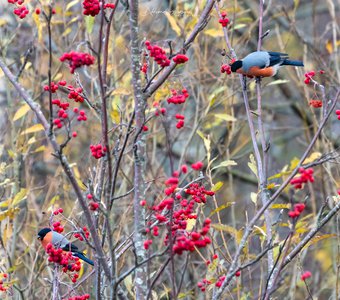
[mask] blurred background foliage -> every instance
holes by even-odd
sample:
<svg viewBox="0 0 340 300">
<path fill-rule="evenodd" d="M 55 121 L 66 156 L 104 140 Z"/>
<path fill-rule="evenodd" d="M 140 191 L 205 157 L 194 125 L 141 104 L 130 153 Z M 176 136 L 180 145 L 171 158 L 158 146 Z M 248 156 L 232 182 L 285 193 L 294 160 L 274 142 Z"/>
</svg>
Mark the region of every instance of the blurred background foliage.
<svg viewBox="0 0 340 300">
<path fill-rule="evenodd" d="M 217 13 L 214 9 L 207 27 L 201 32 L 188 51 L 189 63 L 179 67 L 148 101 L 147 116 L 154 114 L 153 102 L 159 102 L 168 109 L 169 114 L 182 113 L 186 115 L 185 128 L 178 131 L 171 117 L 153 118 L 148 122 L 149 131 L 144 134 L 147 141 L 146 197 L 149 203 L 161 199 L 164 179 L 171 175 L 169 156 L 170 151 L 176 168 L 183 163 L 190 164 L 201 159 L 209 167 L 207 181 L 216 191 L 216 200 L 206 203 L 201 213 L 212 218 L 214 223 L 227 225 L 213 231 L 214 247 L 191 257 L 180 296 L 184 298 L 209 299 L 210 292 L 202 293 L 196 287 L 198 281 L 206 277 L 216 280 L 218 273 L 224 273 L 222 263 L 228 261 L 245 224 L 260 205 L 256 202 L 257 180 L 249 165 L 252 146 L 238 76 L 220 74 L 220 66 L 230 60 L 223 54 L 227 49 Z M 0 272 L 11 274 L 11 292 L 5 297 L 16 299 L 49 299 L 50 284 L 46 279 L 52 276 L 43 252 L 35 237 L 38 229 L 49 225 L 52 209 L 63 207 L 65 216 L 80 226 L 84 221 L 76 197 L 33 114 L 0 72 L 0 156 L 0 219 L 1 225 Z M 312 70 L 324 70 L 326 74 L 317 76 L 316 80 L 325 86 L 327 100 L 334 96 L 334 89 L 339 86 L 339 2 L 330 0 L 280 1 L 266 1 L 263 31 L 271 30 L 263 42 L 263 49 L 288 53 L 292 59 L 304 60 L 305 69 L 282 68 L 276 77 L 263 80 L 263 108 L 264 124 L 270 143 L 268 167 L 270 176 L 278 175 L 270 182 L 273 190 L 294 166 L 315 133 L 323 111 L 309 106 L 309 100 L 322 98 L 319 90 L 312 85 L 304 85 L 304 72 Z M 73 128 L 79 134 L 65 147 L 65 152 L 84 191 L 98 180 L 97 170 L 100 162 L 91 157 L 89 145 L 100 143 L 101 131 L 100 114 L 94 109 L 100 107 L 97 70 L 95 66 L 80 70 L 74 77 L 58 59 L 63 53 L 74 50 L 92 53 L 98 46 L 99 19 L 82 15 L 81 0 L 68 1 L 55 1 L 56 14 L 52 18 L 53 81 L 65 80 L 72 85 L 82 85 L 94 108 L 83 103 L 80 107 L 86 110 L 89 120 L 81 124 L 74 123 Z M 26 1 L 31 13 L 23 20 L 18 20 L 5 0 L 0 3 L 0 50 L 14 74 L 20 74 L 19 80 L 48 116 L 48 95 L 42 91 L 47 81 L 48 61 L 46 20 L 33 13 L 39 2 L 32 0 Z M 309 269 L 313 274 L 310 283 L 311 292 L 317 299 L 335 299 L 335 291 L 339 289 L 339 223 L 338 216 L 328 224 L 317 237 L 285 271 L 281 284 L 275 294 L 276 299 L 305 299 L 307 294 L 303 282 L 298 278 L 302 270 Z M 111 148 L 121 147 L 133 109 L 133 91 L 131 83 L 128 15 L 125 1 L 120 1 L 114 20 L 109 43 L 108 90 L 112 91 L 109 98 L 110 134 Z M 169 51 L 169 41 L 174 52 L 180 50 L 184 40 L 196 23 L 206 1 L 179 1 L 152 0 L 140 2 L 140 44 L 147 39 Z M 297 243 L 316 221 L 319 208 L 328 197 L 335 196 L 340 185 L 338 160 L 334 159 L 314 168 L 316 181 L 292 196 L 287 191 L 275 202 L 283 205 L 271 209 L 273 220 L 278 219 L 276 241 L 280 242 L 288 232 L 287 210 L 293 197 L 297 201 L 307 200 L 307 211 L 303 219 L 299 221 L 293 242 Z M 228 33 L 237 55 L 241 57 L 256 49 L 258 30 L 258 1 L 218 1 L 219 9 L 227 12 L 231 22 Z M 224 299 L 257 299 L 265 280 L 265 262 L 261 261 L 242 274 L 242 278 L 227 293 Z M 115 227 L 115 239 L 119 244 L 132 234 L 132 193 L 114 202 L 112 217 Z M 336 153 L 339 146 L 340 122 L 333 115 L 314 149 L 310 162 L 324 154 Z M 133 188 L 133 142 L 129 142 L 118 172 L 116 195 L 124 195 Z M 259 230 L 253 233 L 242 259 L 253 259 L 263 248 L 263 229 L 259 223 Z M 191 94 L 185 105 L 180 107 L 169 106 L 166 102 L 173 88 L 180 90 L 185 87 Z M 122 271 L 133 265 L 134 257 L 131 250 L 126 250 L 118 260 L 118 269 Z M 248 80 L 248 90 L 253 113 L 256 119 L 256 93 L 254 80 Z M 157 284 L 158 298 L 166 299 L 169 287 L 165 276 L 164 281 Z M 205 261 L 214 252 L 219 253 L 220 261 L 207 267 Z M 65 131 L 57 131 L 58 143 L 65 141 Z M 124 283 L 124 287 L 133 294 L 130 276 Z M 91 292 L 90 284 L 79 287 L 85 292 Z M 67 98 L 66 91 L 59 90 L 58 97 Z M 160 238 L 154 249 L 164 247 Z M 178 258 L 177 268 L 183 264 L 185 258 Z M 212 170 L 223 162 L 227 165 Z M 151 268 L 161 264 L 155 260 Z M 152 63 L 151 67 L 155 71 L 158 66 Z M 205 147 L 204 140 L 209 141 L 209 147 Z M 61 221 L 68 227 L 66 220 L 61 217 Z M 194 178 L 194 174 L 190 174 L 187 179 Z"/>
</svg>

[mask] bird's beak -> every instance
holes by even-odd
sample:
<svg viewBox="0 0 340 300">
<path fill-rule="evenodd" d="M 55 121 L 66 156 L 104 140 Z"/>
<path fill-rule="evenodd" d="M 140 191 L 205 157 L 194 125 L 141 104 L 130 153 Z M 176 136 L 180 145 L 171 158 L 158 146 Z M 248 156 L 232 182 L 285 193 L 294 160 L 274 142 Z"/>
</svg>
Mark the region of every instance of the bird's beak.
<svg viewBox="0 0 340 300">
<path fill-rule="evenodd" d="M 41 240 L 41 237 L 39 236 L 36 237 L 38 238 L 36 239 Z"/>
</svg>

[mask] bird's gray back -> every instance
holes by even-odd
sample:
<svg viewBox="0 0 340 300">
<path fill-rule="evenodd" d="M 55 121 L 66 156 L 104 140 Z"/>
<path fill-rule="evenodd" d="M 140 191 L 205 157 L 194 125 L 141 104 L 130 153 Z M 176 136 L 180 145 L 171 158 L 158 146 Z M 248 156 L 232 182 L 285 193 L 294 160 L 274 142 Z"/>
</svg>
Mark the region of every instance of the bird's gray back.
<svg viewBox="0 0 340 300">
<path fill-rule="evenodd" d="M 263 51 L 255 51 L 257 52 L 253 52 L 246 56 L 242 61 L 243 62 L 242 67 L 243 71 L 247 72 L 248 70 L 249 72 L 249 68 L 256 66 L 263 68 L 270 65 L 270 57 L 268 53 L 269 52 Z"/>
<path fill-rule="evenodd" d="M 64 236 L 60 234 L 57 232 L 53 232 L 52 239 L 52 243 L 59 248 L 63 248 L 64 247 L 70 243 L 68 239 Z"/>
</svg>

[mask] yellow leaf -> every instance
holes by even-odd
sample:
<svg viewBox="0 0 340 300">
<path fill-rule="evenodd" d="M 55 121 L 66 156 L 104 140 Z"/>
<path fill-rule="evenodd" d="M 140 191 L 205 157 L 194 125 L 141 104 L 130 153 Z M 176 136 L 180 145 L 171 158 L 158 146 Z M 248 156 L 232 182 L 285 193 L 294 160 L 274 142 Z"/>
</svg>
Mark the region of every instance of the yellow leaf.
<svg viewBox="0 0 340 300">
<path fill-rule="evenodd" d="M 227 203 L 222 205 L 217 208 L 210 213 L 209 217 L 210 217 L 216 213 L 222 211 L 222 210 L 231 206 L 235 204 L 235 202 L 229 202 Z"/>
<path fill-rule="evenodd" d="M 223 37 L 224 35 L 223 30 L 219 29 L 221 28 L 215 29 L 217 28 L 212 28 L 210 29 L 204 30 L 203 33 L 213 37 Z"/>
<path fill-rule="evenodd" d="M 321 157 L 323 155 L 319 152 L 314 152 L 302 162 L 305 164 L 307 164 L 313 162 Z"/>
<path fill-rule="evenodd" d="M 32 16 L 38 30 L 38 41 L 41 42 L 42 42 L 43 36 L 43 25 L 41 21 L 40 20 L 40 16 L 34 13 L 33 12 Z"/>
<path fill-rule="evenodd" d="M 110 116 L 113 123 L 118 124 L 120 123 L 120 116 L 119 111 L 114 109 L 115 110 L 110 111 Z"/>
<path fill-rule="evenodd" d="M 16 112 L 13 118 L 13 121 L 15 121 L 21 118 L 26 115 L 27 112 L 30 111 L 30 108 L 28 104 L 25 104 L 19 108 Z"/>
<path fill-rule="evenodd" d="M 266 85 L 268 86 L 277 85 L 287 83 L 291 82 L 289 81 L 291 80 L 277 79 L 279 80 L 275 80 L 271 82 L 268 84 Z"/>
<path fill-rule="evenodd" d="M 1 211 L 0 214 L 0 221 L 2 221 L 8 217 L 11 219 L 13 219 L 16 214 L 19 214 L 17 213 L 21 210 L 17 207 L 13 208 L 11 208 L 5 211 Z"/>
<path fill-rule="evenodd" d="M 225 167 L 234 166 L 238 164 L 233 160 L 227 160 L 220 163 L 220 164 L 212 168 L 211 171 L 218 168 Z"/>
<path fill-rule="evenodd" d="M 181 29 L 178 25 L 174 17 L 167 11 L 166 10 L 165 15 L 167 18 L 170 24 L 171 28 L 175 31 L 178 36 L 182 35 L 181 34 Z"/>
<path fill-rule="evenodd" d="M 83 17 L 85 18 L 85 22 L 86 28 L 87 33 L 91 34 L 93 29 L 95 18 L 96 17 L 88 16 Z"/>
<path fill-rule="evenodd" d="M 16 155 L 15 154 L 12 150 L 9 149 L 7 152 L 8 152 L 8 154 L 11 158 L 15 158 Z"/>
<path fill-rule="evenodd" d="M 304 247 L 303 249 L 307 248 L 312 245 L 322 240 L 335 237 L 336 239 L 337 235 L 335 234 L 324 234 L 326 235 L 316 236 L 309 241 Z"/>
<path fill-rule="evenodd" d="M 27 189 L 23 188 L 21 188 L 21 189 L 15 196 L 13 200 L 12 205 L 15 206 L 27 197 Z"/>
<path fill-rule="evenodd" d="M 128 89 L 123 87 L 122 87 L 115 89 L 112 93 L 112 95 L 122 95 L 126 96 L 127 95 L 131 95 L 131 90 Z"/>
<path fill-rule="evenodd" d="M 276 184 L 275 186 L 275 183 L 271 183 L 267 185 L 267 189 L 269 190 L 275 188 Z"/>
<path fill-rule="evenodd" d="M 84 184 L 80 179 L 76 179 L 77 182 L 80 188 L 84 191 L 88 190 L 87 189 L 87 188 Z"/>
<path fill-rule="evenodd" d="M 289 209 L 291 208 L 291 204 L 289 203 L 285 204 L 274 204 L 270 206 L 270 209 Z"/>
<path fill-rule="evenodd" d="M 223 184 L 224 183 L 220 181 L 216 183 L 216 185 L 215 183 L 211 189 L 211 191 L 216 192 L 222 188 Z"/>
<path fill-rule="evenodd" d="M 264 237 L 266 237 L 267 236 L 265 232 L 261 227 L 254 225 L 255 231 L 254 229 L 254 233 L 258 233 L 262 235 Z"/>
<path fill-rule="evenodd" d="M 54 198 L 53 196 L 49 203 L 51 205 L 52 205 L 61 198 L 60 197 L 59 195 L 55 195 Z"/>
<path fill-rule="evenodd" d="M 31 152 L 34 153 L 45 151 L 46 147 L 43 145 L 39 147 L 33 151 Z"/>
<path fill-rule="evenodd" d="M 29 134 L 29 133 L 33 133 L 41 131 L 45 130 L 44 129 L 44 128 L 42 124 L 36 124 L 28 128 L 22 132 L 21 133 L 20 135 Z"/>
<path fill-rule="evenodd" d="M 234 117 L 230 115 L 226 114 L 215 114 L 214 116 L 217 118 L 221 119 L 228 122 L 234 122 L 238 120 Z"/>
<path fill-rule="evenodd" d="M 297 166 L 300 160 L 298 158 L 294 157 L 290 162 L 290 166 L 289 169 L 290 171 L 294 170 Z"/>
<path fill-rule="evenodd" d="M 8 22 L 8 20 L 4 19 L 0 19 L 0 27 L 7 24 Z"/>
<path fill-rule="evenodd" d="M 238 233 L 238 231 L 234 228 L 230 226 L 223 224 L 211 224 L 211 228 L 212 227 L 217 230 L 226 232 L 230 234 L 231 235 L 236 238 Z"/>
<path fill-rule="evenodd" d="M 257 178 L 257 167 L 255 159 L 253 154 L 250 154 L 250 162 L 248 162 L 248 166 L 251 170 L 256 176 Z"/>
<path fill-rule="evenodd" d="M 250 196 L 251 200 L 254 204 L 256 207 L 257 201 L 257 193 L 251 192 Z"/>
<path fill-rule="evenodd" d="M 66 10 L 67 12 L 70 8 L 79 3 L 79 0 L 74 0 L 70 2 L 66 5 L 65 11 Z"/>
<path fill-rule="evenodd" d="M 202 139 L 204 143 L 206 150 L 208 162 L 210 161 L 210 154 L 211 146 L 210 148 L 211 143 L 210 139 L 205 137 L 203 133 L 199 130 L 196 131 L 196 132 Z"/>
<path fill-rule="evenodd" d="M 64 37 L 71 33 L 72 32 L 72 28 L 71 27 L 67 27 L 69 28 L 65 28 L 67 29 L 63 32 L 62 37 Z"/>
<path fill-rule="evenodd" d="M 191 231 L 193 229 L 196 224 L 196 219 L 189 219 L 187 220 L 186 231 Z"/>
</svg>

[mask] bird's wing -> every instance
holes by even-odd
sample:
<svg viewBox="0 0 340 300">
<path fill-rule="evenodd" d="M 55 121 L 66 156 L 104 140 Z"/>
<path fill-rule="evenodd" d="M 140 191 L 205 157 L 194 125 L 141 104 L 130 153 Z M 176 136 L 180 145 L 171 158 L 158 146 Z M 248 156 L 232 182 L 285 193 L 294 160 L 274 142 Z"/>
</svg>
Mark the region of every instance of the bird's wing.
<svg viewBox="0 0 340 300">
<path fill-rule="evenodd" d="M 54 245 L 60 248 L 63 248 L 71 242 L 66 238 L 66 237 L 62 235 L 57 232 L 53 231 L 52 237 L 52 241 L 53 245 Z"/>
<path fill-rule="evenodd" d="M 279 65 L 283 63 L 285 60 L 289 58 L 288 54 L 284 53 L 276 52 L 268 52 L 269 56 L 269 66 Z"/>
<path fill-rule="evenodd" d="M 64 247 L 61 248 L 65 251 L 75 252 L 79 252 L 79 251 L 78 247 L 71 243 L 66 244 Z"/>
<path fill-rule="evenodd" d="M 253 52 L 246 56 L 242 61 L 243 63 L 242 68 L 246 73 L 250 68 L 254 67 L 257 67 L 261 69 L 269 66 L 270 64 L 270 56 L 268 52 L 264 51 L 255 51 L 257 52 Z"/>
</svg>

